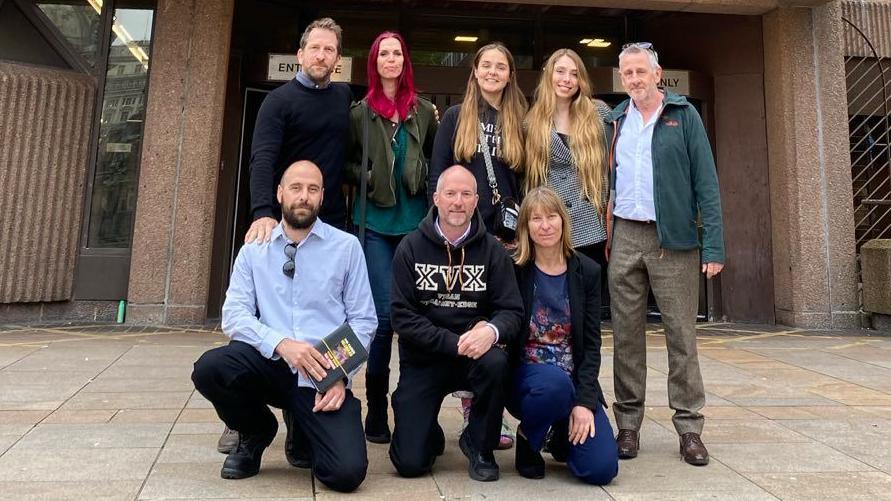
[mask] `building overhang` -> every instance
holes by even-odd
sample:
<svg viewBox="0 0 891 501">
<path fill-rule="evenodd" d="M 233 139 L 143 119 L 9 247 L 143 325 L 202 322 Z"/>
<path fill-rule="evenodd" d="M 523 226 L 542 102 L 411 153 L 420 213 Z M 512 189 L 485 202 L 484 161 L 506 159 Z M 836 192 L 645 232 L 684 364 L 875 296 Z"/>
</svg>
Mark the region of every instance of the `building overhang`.
<svg viewBox="0 0 891 501">
<path fill-rule="evenodd" d="M 584 7 L 614 8 L 648 10 L 673 11 L 746 15 L 761 15 L 780 7 L 815 7 L 828 3 L 829 0 L 565 0 L 551 1 L 529 0 L 493 0 L 499 3 L 516 3 Z"/>
</svg>

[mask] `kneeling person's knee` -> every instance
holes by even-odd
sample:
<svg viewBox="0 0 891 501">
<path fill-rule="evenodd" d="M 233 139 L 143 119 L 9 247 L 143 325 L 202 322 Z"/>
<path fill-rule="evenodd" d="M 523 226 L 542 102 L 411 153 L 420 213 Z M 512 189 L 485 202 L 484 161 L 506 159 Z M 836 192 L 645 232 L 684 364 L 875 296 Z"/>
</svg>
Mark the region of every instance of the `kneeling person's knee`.
<svg viewBox="0 0 891 501">
<path fill-rule="evenodd" d="M 328 471 L 321 471 L 317 468 L 314 472 L 315 476 L 325 485 L 330 489 L 341 492 L 351 492 L 357 489 L 365 479 L 368 465 L 367 459 L 357 458 L 350 460 L 342 460 Z"/>
</svg>

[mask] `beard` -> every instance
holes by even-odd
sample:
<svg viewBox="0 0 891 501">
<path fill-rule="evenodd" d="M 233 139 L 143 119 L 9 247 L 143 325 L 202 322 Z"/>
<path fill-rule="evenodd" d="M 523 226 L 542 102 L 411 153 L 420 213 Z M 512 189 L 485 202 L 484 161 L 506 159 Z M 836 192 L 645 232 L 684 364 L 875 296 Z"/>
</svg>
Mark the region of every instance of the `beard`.
<svg viewBox="0 0 891 501">
<path fill-rule="evenodd" d="M 320 206 L 302 205 L 293 204 L 288 209 L 281 211 L 286 224 L 292 228 L 300 230 L 310 228 L 317 219 L 320 211 Z M 309 213 L 305 215 L 300 215 L 297 211 L 299 209 L 308 209 Z"/>
<path fill-rule="evenodd" d="M 322 84 L 328 82 L 336 66 L 333 65 L 329 67 L 323 64 L 319 66 L 308 65 L 304 67 L 304 71 L 310 78 L 312 80 L 318 84 Z"/>
</svg>

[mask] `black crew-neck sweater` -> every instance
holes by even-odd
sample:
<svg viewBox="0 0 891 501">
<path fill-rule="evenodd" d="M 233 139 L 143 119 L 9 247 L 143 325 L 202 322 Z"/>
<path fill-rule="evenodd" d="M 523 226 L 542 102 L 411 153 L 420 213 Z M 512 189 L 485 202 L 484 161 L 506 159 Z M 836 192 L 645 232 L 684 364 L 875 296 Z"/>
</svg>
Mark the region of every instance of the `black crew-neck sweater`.
<svg viewBox="0 0 891 501">
<path fill-rule="evenodd" d="M 251 212 L 253 220 L 266 216 L 279 219 L 280 208 L 276 198 L 276 189 L 284 170 L 297 160 L 310 160 L 319 166 L 324 176 L 324 196 L 319 218 L 328 223 L 343 229 L 346 218 L 346 209 L 341 187 L 344 180 L 345 153 L 349 132 L 349 115 L 352 93 L 348 85 L 341 83 L 332 83 L 321 89 L 309 88 L 292 79 L 268 94 L 259 111 L 253 136 L 250 169 Z"/>
</svg>

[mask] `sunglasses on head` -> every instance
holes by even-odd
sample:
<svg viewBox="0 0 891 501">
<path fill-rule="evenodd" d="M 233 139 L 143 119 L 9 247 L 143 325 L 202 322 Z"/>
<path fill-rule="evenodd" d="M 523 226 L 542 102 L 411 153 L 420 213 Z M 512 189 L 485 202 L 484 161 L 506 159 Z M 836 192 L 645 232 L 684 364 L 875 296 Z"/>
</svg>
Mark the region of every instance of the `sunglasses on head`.
<svg viewBox="0 0 891 501">
<path fill-rule="evenodd" d="M 627 43 L 622 46 L 623 51 L 630 48 L 634 48 L 648 51 L 652 53 L 656 58 L 658 63 L 658 54 L 654 47 L 653 43 L 647 42 L 630 42 L 632 43 Z"/>
<path fill-rule="evenodd" d="M 284 264 L 282 268 L 282 273 L 288 277 L 293 279 L 295 272 L 295 258 L 297 247 L 297 243 L 288 243 L 284 248 L 284 253 L 288 259 Z"/>
</svg>

